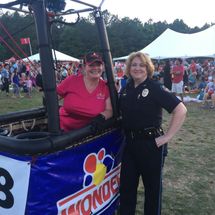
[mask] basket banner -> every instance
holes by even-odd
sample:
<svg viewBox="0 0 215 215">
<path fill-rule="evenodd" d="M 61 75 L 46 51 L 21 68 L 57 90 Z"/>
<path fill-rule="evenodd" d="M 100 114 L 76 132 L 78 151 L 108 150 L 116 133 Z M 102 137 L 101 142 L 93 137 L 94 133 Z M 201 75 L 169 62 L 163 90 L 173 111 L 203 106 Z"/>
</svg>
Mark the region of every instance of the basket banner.
<svg viewBox="0 0 215 215">
<path fill-rule="evenodd" d="M 9 215 L 14 214 L 21 215 L 25 214 L 25 209 L 27 198 L 28 189 L 30 172 L 30 162 L 25 161 L 21 161 L 8 157 L 0 155 L 0 214 Z"/>
<path fill-rule="evenodd" d="M 13 158 L 6 157 L 2 160 L 0 168 L 4 168 L 8 171 L 13 167 L 14 171 L 17 169 L 16 174 L 10 173 L 14 181 L 14 187 L 20 187 L 17 191 L 12 193 L 15 200 L 22 196 L 22 210 L 16 210 L 16 213 L 1 213 L 0 207 L 0 214 L 12 214 L 21 215 L 25 214 L 38 215 L 52 215 L 56 214 L 63 215 L 75 214 L 80 215 L 97 214 L 108 215 L 113 214 L 118 206 L 119 188 L 119 179 L 121 155 L 124 138 L 120 130 L 115 130 L 81 144 L 75 147 L 46 155 L 42 155 L 32 159 L 32 157 L 16 156 L 17 162 L 22 164 L 24 168 L 14 168 L 19 166 L 9 161 Z M 1 165 L 7 159 L 12 167 Z M 22 183 L 20 178 L 24 178 Z M 22 212 L 25 208 L 25 213 Z"/>
</svg>

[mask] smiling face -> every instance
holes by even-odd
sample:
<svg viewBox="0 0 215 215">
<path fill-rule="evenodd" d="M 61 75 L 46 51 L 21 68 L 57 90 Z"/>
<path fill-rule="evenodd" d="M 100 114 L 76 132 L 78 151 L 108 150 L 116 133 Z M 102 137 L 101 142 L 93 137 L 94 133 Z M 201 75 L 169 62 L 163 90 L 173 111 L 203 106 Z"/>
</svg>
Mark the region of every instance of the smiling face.
<svg viewBox="0 0 215 215">
<path fill-rule="evenodd" d="M 128 77 L 130 76 L 134 81 L 135 86 L 137 86 L 148 78 L 152 78 L 154 71 L 154 66 L 152 61 L 148 55 L 141 52 L 132 52 L 129 56 L 126 62 L 126 66 L 125 73 Z"/>
<path fill-rule="evenodd" d="M 140 83 L 144 81 L 147 77 L 147 68 L 145 64 L 143 62 L 140 57 L 135 57 L 131 62 L 130 70 L 130 74 L 134 81 L 135 82 Z"/>
<path fill-rule="evenodd" d="M 89 78 L 95 79 L 99 79 L 101 76 L 103 72 L 103 64 L 100 62 L 94 62 L 91 64 L 86 64 L 85 68 L 86 76 Z"/>
</svg>

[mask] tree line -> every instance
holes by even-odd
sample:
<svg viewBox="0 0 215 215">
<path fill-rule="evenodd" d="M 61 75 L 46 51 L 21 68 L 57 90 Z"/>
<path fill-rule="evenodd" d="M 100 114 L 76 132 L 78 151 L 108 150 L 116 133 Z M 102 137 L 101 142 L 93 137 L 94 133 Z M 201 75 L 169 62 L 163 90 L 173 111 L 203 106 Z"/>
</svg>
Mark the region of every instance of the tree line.
<svg viewBox="0 0 215 215">
<path fill-rule="evenodd" d="M 118 57 L 127 55 L 131 52 L 140 50 L 149 44 L 168 28 L 183 33 L 195 33 L 204 30 L 215 23 L 210 24 L 206 23 L 201 28 L 197 27 L 191 28 L 181 19 L 176 19 L 173 23 L 169 24 L 166 21 L 162 22 L 155 22 L 151 19 L 144 23 L 142 23 L 138 18 L 132 19 L 126 17 L 120 18 L 116 15 L 114 15 L 105 10 L 103 14 L 108 34 L 112 57 Z M 92 51 L 100 51 L 100 46 L 97 29 L 96 24 L 95 26 L 93 15 L 90 13 L 88 17 L 81 17 L 78 23 L 73 25 L 66 25 L 61 22 L 53 22 L 50 26 L 50 43 L 52 48 L 77 58 L 82 58 L 85 53 Z M 0 61 L 7 59 L 13 56 L 16 58 L 22 58 L 26 57 L 22 51 L 18 49 L 17 45 L 19 45 L 27 55 L 30 55 L 29 49 L 29 45 L 20 45 L 20 38 L 30 38 L 32 50 L 33 54 L 38 53 L 38 48 L 35 25 L 33 16 L 30 14 L 24 15 L 17 12 L 12 13 L 8 12 L 0 16 Z M 58 17 L 59 21 L 64 21 L 64 17 Z M 17 44 L 15 46 L 14 40 Z"/>
</svg>

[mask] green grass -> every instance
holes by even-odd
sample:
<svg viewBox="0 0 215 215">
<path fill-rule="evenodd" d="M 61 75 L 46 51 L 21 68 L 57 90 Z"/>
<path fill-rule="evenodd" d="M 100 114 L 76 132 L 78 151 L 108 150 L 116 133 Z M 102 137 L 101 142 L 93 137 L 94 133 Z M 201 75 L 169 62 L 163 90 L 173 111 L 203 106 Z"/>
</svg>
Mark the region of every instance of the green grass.
<svg viewBox="0 0 215 215">
<path fill-rule="evenodd" d="M 177 135 L 173 138 L 169 144 L 169 152 L 165 164 L 163 173 L 163 190 L 162 213 L 164 215 L 215 215 L 215 140 L 214 136 L 215 128 L 214 126 L 215 122 L 215 110 L 205 110 L 199 108 L 200 104 L 190 103 L 187 104 L 188 112 L 186 120 L 183 126 Z M 14 99 L 6 96 L 4 92 L 0 92 L 0 114 L 4 113 L 26 109 L 41 106 L 42 102 L 42 93 L 36 92 L 36 89 L 33 93 L 32 98 L 24 98 Z M 140 183 L 138 194 L 138 202 L 136 215 L 143 215 L 143 200 L 144 190 L 142 184 Z M 164 111 L 164 129 L 167 127 L 170 116 Z"/>
<path fill-rule="evenodd" d="M 33 89 L 32 96 L 31 98 L 28 98 L 24 92 L 21 92 L 21 95 L 25 97 L 21 98 L 12 98 L 12 93 L 9 94 L 9 96 L 6 96 L 6 93 L 0 91 L 0 114 L 12 112 L 22 110 L 24 110 L 37 107 L 42 106 L 42 96 L 43 94 L 35 89 Z"/>
<path fill-rule="evenodd" d="M 200 108 L 200 104 L 189 103 L 187 104 L 188 112 L 186 120 L 183 126 L 177 135 L 173 138 L 169 144 L 169 152 L 165 164 L 163 174 L 163 190 L 162 213 L 164 215 L 215 215 L 215 209 L 215 152 L 214 125 L 215 119 L 214 121 L 215 110 L 205 110 Z M 140 182 L 137 209 L 137 215 L 143 214 L 143 202 L 142 198 L 144 190 L 142 185 Z M 168 125 L 169 116 L 165 112 L 164 117 L 164 127 Z"/>
</svg>

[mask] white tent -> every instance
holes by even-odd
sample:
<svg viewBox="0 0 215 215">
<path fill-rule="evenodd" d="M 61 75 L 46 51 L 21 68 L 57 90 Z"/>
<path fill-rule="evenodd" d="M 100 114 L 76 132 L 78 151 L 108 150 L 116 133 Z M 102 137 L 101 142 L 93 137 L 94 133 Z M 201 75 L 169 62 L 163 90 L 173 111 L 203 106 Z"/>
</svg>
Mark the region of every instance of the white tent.
<svg viewBox="0 0 215 215">
<path fill-rule="evenodd" d="M 215 25 L 205 30 L 197 33 L 187 34 L 181 33 L 168 29 L 165 31 L 157 38 L 147 46 L 139 51 L 149 54 L 150 57 L 156 59 L 175 58 L 179 57 L 183 58 L 200 57 L 215 57 Z M 114 60 L 122 60 L 127 58 L 129 56 L 125 56 L 120 58 L 114 58 Z"/>
<path fill-rule="evenodd" d="M 70 56 L 60 52 L 56 50 L 55 49 L 56 59 L 59 61 L 74 61 L 79 62 L 80 60 L 76 58 Z M 40 60 L 40 56 L 38 52 L 37 54 L 35 54 L 31 56 L 27 57 L 29 58 L 24 58 L 23 61 L 28 61 L 28 59 L 32 61 L 38 61 Z M 52 54 L 54 60 L 55 58 L 54 51 L 52 48 Z"/>
</svg>

